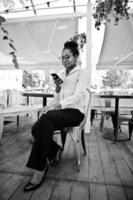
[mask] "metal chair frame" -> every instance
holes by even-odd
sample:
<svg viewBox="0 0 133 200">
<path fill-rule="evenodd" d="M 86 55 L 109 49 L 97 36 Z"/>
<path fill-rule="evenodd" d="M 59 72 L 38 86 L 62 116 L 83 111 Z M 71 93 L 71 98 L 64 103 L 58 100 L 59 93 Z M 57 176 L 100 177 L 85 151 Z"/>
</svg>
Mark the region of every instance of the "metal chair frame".
<svg viewBox="0 0 133 200">
<path fill-rule="evenodd" d="M 85 136 L 85 130 L 84 132 L 85 125 L 87 118 L 88 113 L 89 111 L 91 100 L 91 93 L 89 89 L 85 89 L 88 91 L 89 97 L 88 102 L 86 106 L 86 110 L 84 119 L 83 120 L 80 124 L 79 126 L 74 127 L 70 127 L 66 128 L 63 130 L 61 130 L 61 135 L 62 145 L 64 149 L 64 147 L 67 133 L 68 134 L 71 136 L 73 143 L 73 144 L 75 151 L 76 158 L 77 170 L 79 173 L 80 169 L 80 165 L 81 161 L 80 157 L 81 145 L 82 143 L 83 152 L 84 150 L 84 155 L 86 155 L 86 151 Z"/>
</svg>

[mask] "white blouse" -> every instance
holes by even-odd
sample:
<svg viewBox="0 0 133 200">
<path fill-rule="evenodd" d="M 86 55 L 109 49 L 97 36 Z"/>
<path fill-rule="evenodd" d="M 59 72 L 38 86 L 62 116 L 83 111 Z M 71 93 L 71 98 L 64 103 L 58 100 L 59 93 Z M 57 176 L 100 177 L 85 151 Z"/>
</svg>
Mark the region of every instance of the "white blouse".
<svg viewBox="0 0 133 200">
<path fill-rule="evenodd" d="M 86 70 L 81 69 L 81 67 L 80 66 L 76 66 L 73 70 L 71 70 L 69 74 L 66 77 L 66 70 L 62 70 L 59 74 L 60 77 L 63 81 L 62 85 L 61 83 L 61 88 L 60 93 L 56 94 L 55 97 L 56 103 L 57 101 L 61 104 L 62 108 L 62 109 L 67 108 L 73 108 L 78 109 L 83 113 L 85 112 L 86 100 L 85 101 L 86 88 L 88 88 L 88 81 L 87 77 Z"/>
</svg>

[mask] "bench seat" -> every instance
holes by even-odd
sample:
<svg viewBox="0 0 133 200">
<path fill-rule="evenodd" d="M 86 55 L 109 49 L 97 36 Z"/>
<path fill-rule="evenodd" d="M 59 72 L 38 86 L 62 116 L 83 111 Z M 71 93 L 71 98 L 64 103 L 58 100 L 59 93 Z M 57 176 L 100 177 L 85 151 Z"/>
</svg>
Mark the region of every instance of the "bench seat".
<svg viewBox="0 0 133 200">
<path fill-rule="evenodd" d="M 25 113 L 25 114 L 29 114 L 31 112 L 35 112 L 37 113 L 37 117 L 38 117 L 38 113 L 42 110 L 42 105 L 18 105 L 14 107 L 9 107 L 5 109 L 0 109 L 0 140 L 2 137 L 4 123 L 4 119 L 5 117 L 16 116 L 17 118 L 17 125 L 19 125 L 19 116 Z"/>
</svg>

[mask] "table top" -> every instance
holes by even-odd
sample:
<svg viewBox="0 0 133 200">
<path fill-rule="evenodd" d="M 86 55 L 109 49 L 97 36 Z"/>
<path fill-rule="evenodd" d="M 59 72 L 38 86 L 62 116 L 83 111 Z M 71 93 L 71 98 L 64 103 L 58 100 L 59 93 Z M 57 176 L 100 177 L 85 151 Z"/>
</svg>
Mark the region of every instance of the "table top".
<svg viewBox="0 0 133 200">
<path fill-rule="evenodd" d="M 36 91 L 38 92 L 25 92 L 21 93 L 24 95 L 22 96 L 26 96 L 39 97 L 53 97 L 53 94 L 40 92 Z"/>
<path fill-rule="evenodd" d="M 100 97 L 101 98 L 123 98 L 132 99 L 133 97 L 133 95 L 124 94 L 126 95 L 122 94 L 110 94 L 112 95 L 108 94 L 103 94 L 99 95 Z"/>
</svg>

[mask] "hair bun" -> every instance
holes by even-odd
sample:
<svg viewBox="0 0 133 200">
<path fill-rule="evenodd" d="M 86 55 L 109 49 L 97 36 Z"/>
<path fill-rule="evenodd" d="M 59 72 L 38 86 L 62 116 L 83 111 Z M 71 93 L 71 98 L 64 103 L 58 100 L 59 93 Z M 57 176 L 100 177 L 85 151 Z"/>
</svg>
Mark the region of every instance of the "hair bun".
<svg viewBox="0 0 133 200">
<path fill-rule="evenodd" d="M 64 44 L 64 48 L 71 48 L 78 49 L 78 45 L 77 42 L 72 40 L 73 41 L 68 41 Z"/>
</svg>

